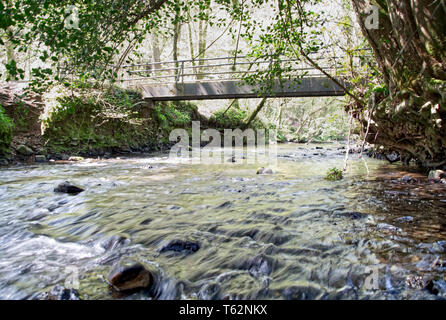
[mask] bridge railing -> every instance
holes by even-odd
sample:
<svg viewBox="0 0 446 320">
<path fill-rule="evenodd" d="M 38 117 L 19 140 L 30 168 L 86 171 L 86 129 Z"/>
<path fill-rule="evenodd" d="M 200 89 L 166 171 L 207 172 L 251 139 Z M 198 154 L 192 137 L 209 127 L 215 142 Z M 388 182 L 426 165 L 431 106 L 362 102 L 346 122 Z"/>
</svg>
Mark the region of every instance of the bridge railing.
<svg viewBox="0 0 446 320">
<path fill-rule="evenodd" d="M 119 74 L 119 79 L 121 82 L 136 83 L 140 82 L 149 83 L 173 83 L 209 81 L 236 80 L 244 79 L 250 75 L 267 70 L 272 65 L 279 64 L 283 71 L 282 76 L 288 76 L 325 77 L 325 74 L 308 63 L 301 60 L 283 57 L 271 56 L 266 55 L 260 59 L 255 59 L 248 56 L 226 57 L 196 59 L 142 63 L 131 65 L 123 65 Z M 313 58 L 323 70 L 331 75 L 340 76 L 346 73 L 347 69 L 344 62 L 345 57 L 331 57 L 317 58 Z M 350 66 L 361 65 L 361 59 L 358 55 L 350 62 Z"/>
</svg>

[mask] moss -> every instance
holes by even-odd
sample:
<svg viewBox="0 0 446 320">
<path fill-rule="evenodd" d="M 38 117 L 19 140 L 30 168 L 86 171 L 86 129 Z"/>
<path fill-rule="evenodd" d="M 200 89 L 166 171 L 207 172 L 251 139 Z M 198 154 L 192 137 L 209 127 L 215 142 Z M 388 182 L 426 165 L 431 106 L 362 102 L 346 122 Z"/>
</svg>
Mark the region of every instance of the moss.
<svg viewBox="0 0 446 320">
<path fill-rule="evenodd" d="M 44 132 L 43 136 L 46 141 L 46 147 L 54 153 L 86 154 L 96 151 L 111 152 L 132 149 L 147 149 L 158 150 L 162 147 L 170 146 L 169 136 L 172 129 L 177 128 L 190 128 L 192 120 L 198 120 L 199 116 L 197 107 L 193 104 L 180 102 L 164 103 L 158 103 L 144 115 L 137 107 L 146 105 L 138 92 L 112 87 L 105 94 L 95 90 L 84 90 L 76 93 L 76 95 L 60 94 L 56 99 L 56 103 L 43 121 Z"/>
<path fill-rule="evenodd" d="M 6 115 L 4 110 L 2 106 L 0 104 L 0 154 L 5 154 L 9 152 L 9 147 L 11 143 L 13 130 L 13 124 L 10 118 Z"/>
<path fill-rule="evenodd" d="M 146 144 L 150 141 L 154 142 L 155 138 L 147 121 L 141 118 L 131 107 L 137 99 L 126 92 L 113 90 L 101 97 L 94 93 L 76 96 L 61 96 L 57 98 L 58 106 L 47 115 L 43 121 L 45 146 L 52 152 L 61 153 L 67 152 L 77 154 L 85 154 L 92 150 L 113 150 L 113 148 L 138 148 Z"/>
<path fill-rule="evenodd" d="M 343 176 L 342 171 L 336 168 L 332 168 L 328 170 L 325 177 L 325 180 L 331 181 L 335 181 L 342 180 L 343 178 Z"/>
<path fill-rule="evenodd" d="M 248 116 L 246 111 L 239 109 L 232 108 L 228 110 L 220 110 L 216 112 L 210 117 L 209 121 L 211 125 L 217 128 L 241 128 L 244 124 L 244 120 Z"/>
<path fill-rule="evenodd" d="M 159 103 L 155 105 L 154 109 L 157 121 L 162 128 L 185 128 L 190 126 L 193 120 L 198 120 L 196 116 L 198 114 L 198 110 L 197 106 L 187 102 L 168 102 L 166 103 Z"/>
<path fill-rule="evenodd" d="M 232 108 L 228 110 L 223 109 L 216 112 L 210 117 L 209 121 L 209 125 L 217 129 L 226 129 L 245 128 L 245 122 L 249 115 L 248 115 L 247 111 L 240 109 L 236 108 Z M 248 126 L 251 128 L 265 128 L 265 126 L 260 120 L 256 119 Z"/>
</svg>

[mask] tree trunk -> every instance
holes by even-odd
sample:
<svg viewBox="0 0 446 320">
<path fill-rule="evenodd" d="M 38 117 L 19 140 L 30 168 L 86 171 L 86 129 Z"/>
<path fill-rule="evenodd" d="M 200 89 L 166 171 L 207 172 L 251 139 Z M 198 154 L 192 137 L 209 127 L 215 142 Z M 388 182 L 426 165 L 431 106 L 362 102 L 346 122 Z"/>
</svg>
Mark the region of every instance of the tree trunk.
<svg viewBox="0 0 446 320">
<path fill-rule="evenodd" d="M 159 45 L 159 39 L 157 34 L 157 30 L 154 30 L 152 34 L 152 62 L 156 63 L 161 61 L 161 51 Z M 155 64 L 153 67 L 154 74 L 157 75 L 156 70 L 160 69 L 161 67 L 161 65 L 159 64 Z"/>
<path fill-rule="evenodd" d="M 370 15 L 368 1 L 351 0 L 363 33 L 373 50 L 389 94 L 377 95 L 376 104 L 372 117 L 373 123 L 366 138 L 368 142 L 378 144 L 398 152 L 405 158 L 412 158 L 425 167 L 440 167 L 446 164 L 446 44 L 445 40 L 446 32 L 446 8 L 442 1 L 420 0 L 371 0 L 370 4 L 379 7 L 379 25 L 377 29 L 367 28 L 366 18 Z M 358 110 L 356 117 L 365 122 L 362 110 Z"/>
<path fill-rule="evenodd" d="M 190 58 L 192 61 L 192 68 L 193 66 L 192 72 L 196 74 L 195 61 L 195 55 L 194 46 L 193 35 L 192 26 L 193 22 L 191 18 L 190 21 L 188 23 L 189 43 L 190 53 Z"/>
<path fill-rule="evenodd" d="M 179 7 L 175 14 L 174 26 L 173 45 L 173 60 L 176 61 L 175 66 L 176 70 L 175 71 L 175 78 L 177 78 L 179 72 L 178 53 L 178 43 L 180 39 L 181 29 L 181 21 L 180 23 L 181 11 L 179 5 L 179 1 L 177 0 L 175 4 Z"/>
<path fill-rule="evenodd" d="M 209 23 L 207 19 L 207 21 L 200 20 L 199 23 L 199 38 L 198 57 L 199 59 L 203 59 L 205 58 L 205 54 L 207 42 L 207 31 Z M 197 77 L 197 79 L 203 79 L 203 74 L 202 76 L 203 71 L 202 68 L 198 68 Z M 206 63 L 202 60 L 198 60 L 198 66 L 202 66 Z"/>
<path fill-rule="evenodd" d="M 264 97 L 253 112 L 249 117 L 243 126 L 243 129 L 247 128 L 256 117 L 259 112 L 261 111 L 265 104 L 267 99 L 268 98 Z"/>
</svg>

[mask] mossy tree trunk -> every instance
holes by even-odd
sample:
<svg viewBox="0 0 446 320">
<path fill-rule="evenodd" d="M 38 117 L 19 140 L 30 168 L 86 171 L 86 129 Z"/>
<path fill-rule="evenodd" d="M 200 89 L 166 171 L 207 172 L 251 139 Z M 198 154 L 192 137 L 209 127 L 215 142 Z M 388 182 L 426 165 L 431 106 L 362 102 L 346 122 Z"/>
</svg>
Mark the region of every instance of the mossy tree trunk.
<svg viewBox="0 0 446 320">
<path fill-rule="evenodd" d="M 446 165 L 446 25 L 446 6 L 444 1 L 416 0 L 375 0 L 369 1 L 351 0 L 363 33 L 372 48 L 389 94 L 376 95 L 371 127 L 367 138 L 368 142 L 377 144 L 399 152 L 406 161 L 414 158 L 423 167 L 440 167 Z M 370 5 L 379 7 L 379 25 L 377 29 L 367 28 L 367 19 L 370 15 L 369 9 Z M 357 112 L 358 118 L 364 122 L 363 112 Z"/>
</svg>

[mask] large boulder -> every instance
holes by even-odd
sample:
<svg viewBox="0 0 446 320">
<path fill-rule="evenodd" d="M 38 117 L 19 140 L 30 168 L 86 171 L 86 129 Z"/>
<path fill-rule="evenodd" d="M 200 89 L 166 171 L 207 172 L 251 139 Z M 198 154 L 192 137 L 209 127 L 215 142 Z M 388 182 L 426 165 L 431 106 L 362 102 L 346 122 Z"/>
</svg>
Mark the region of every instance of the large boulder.
<svg viewBox="0 0 446 320">
<path fill-rule="evenodd" d="M 32 149 L 24 145 L 19 145 L 16 150 L 18 154 L 22 155 L 23 156 L 29 156 L 33 154 L 35 152 Z"/>
<path fill-rule="evenodd" d="M 107 278 L 112 288 L 119 292 L 140 289 L 147 289 L 151 287 L 153 283 L 153 276 L 151 272 L 147 269 L 139 262 L 123 262 L 121 261 L 115 265 L 109 274 Z"/>
<path fill-rule="evenodd" d="M 440 170 L 433 170 L 429 172 L 428 180 L 431 181 L 438 182 L 442 179 L 446 178 L 446 173 L 444 171 Z"/>
</svg>

